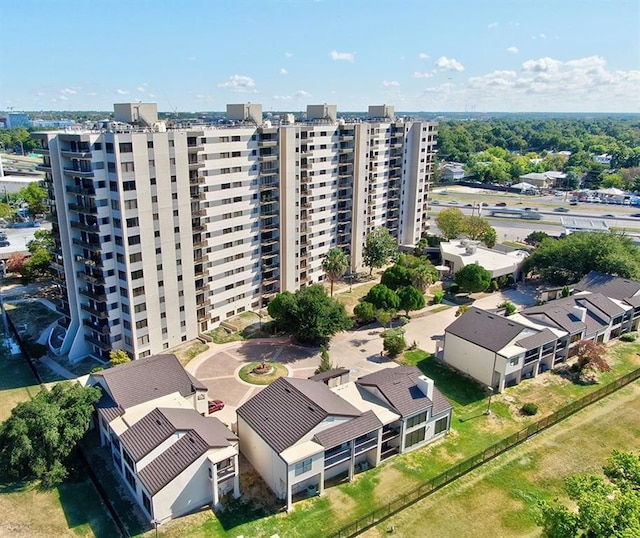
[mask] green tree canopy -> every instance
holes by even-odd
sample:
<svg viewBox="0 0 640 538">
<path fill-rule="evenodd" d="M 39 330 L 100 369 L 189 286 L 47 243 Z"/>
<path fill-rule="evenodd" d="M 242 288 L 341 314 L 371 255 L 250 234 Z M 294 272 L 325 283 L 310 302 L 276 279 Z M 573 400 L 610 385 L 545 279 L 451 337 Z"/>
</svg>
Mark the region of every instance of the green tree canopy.
<svg viewBox="0 0 640 538">
<path fill-rule="evenodd" d="M 399 306 L 399 300 L 398 295 L 384 284 L 377 284 L 370 289 L 364 300 L 374 305 L 375 309 L 390 310 L 397 310 Z"/>
<path fill-rule="evenodd" d="M 542 241 L 552 237 L 544 231 L 533 231 L 523 239 L 525 243 L 534 247 L 538 247 L 542 242 Z"/>
<path fill-rule="evenodd" d="M 347 314 L 343 304 L 336 301 L 329 296 L 323 286 L 319 284 L 300 288 L 293 294 L 287 291 L 277 295 L 269 305 L 268 310 L 269 315 L 273 318 L 278 329 L 293 336 L 298 342 L 312 344 L 323 344 L 337 332 L 351 328 L 352 322 Z"/>
<path fill-rule="evenodd" d="M 15 478 L 24 478 L 33 477 L 42 479 L 44 487 L 51 487 L 60 483 L 67 475 L 66 463 L 70 454 L 89 427 L 94 404 L 99 400 L 101 393 L 99 388 L 83 387 L 76 383 L 62 382 L 55 385 L 51 390 L 43 389 L 31 400 L 20 403 L 12 410 L 11 415 L 0 427 L 0 468 L 4 476 Z"/>
<path fill-rule="evenodd" d="M 455 282 L 459 285 L 460 289 L 471 293 L 482 292 L 486 290 L 489 286 L 491 281 L 491 276 L 489 272 L 481 266 L 476 264 L 470 264 L 457 271 L 455 275 Z"/>
<path fill-rule="evenodd" d="M 436 218 L 436 223 L 443 237 L 444 237 L 448 240 L 454 239 L 459 235 L 465 231 L 465 216 L 461 210 L 457 208 L 450 208 L 440 211 Z"/>
<path fill-rule="evenodd" d="M 471 240 L 482 240 L 484 236 L 492 231 L 493 229 L 488 220 L 482 217 L 476 216 L 465 216 L 463 223 L 463 232 L 467 234 Z"/>
<path fill-rule="evenodd" d="M 346 271 L 349 265 L 349 261 L 348 258 L 341 248 L 333 247 L 326 254 L 322 262 L 322 268 L 330 282 L 330 295 L 333 296 L 334 282 L 342 277 Z"/>
<path fill-rule="evenodd" d="M 543 529 L 543 536 L 547 538 L 628 538 L 640 536 L 640 455 L 628 452 L 614 451 L 604 467 L 604 477 L 596 474 L 581 474 L 570 476 L 565 482 L 565 488 L 570 500 L 577 506 L 577 510 L 567 508 L 557 501 L 549 502 L 544 501 L 539 504 L 540 511 L 536 519 Z"/>
<path fill-rule="evenodd" d="M 118 366 L 116 365 L 127 363 L 131 361 L 129 354 L 125 351 L 121 349 L 117 349 L 119 350 L 114 350 L 110 351 L 109 356 L 110 359 L 109 362 L 111 366 Z"/>
<path fill-rule="evenodd" d="M 29 213 L 34 219 L 37 214 L 44 214 L 48 209 L 46 204 L 47 196 L 47 192 L 36 182 L 34 182 L 21 189 L 18 193 L 18 197 L 24 200 L 29 206 Z"/>
<path fill-rule="evenodd" d="M 558 240 L 550 239 L 543 240 L 540 246 L 523 262 L 523 269 L 525 273 L 534 272 L 539 274 L 542 279 L 555 285 L 561 285 L 574 283 L 578 281 L 590 271 L 594 270 L 626 278 L 640 279 L 640 249 L 635 246 L 631 238 L 613 232 L 607 233 L 577 232 Z"/>
<path fill-rule="evenodd" d="M 366 323 L 371 322 L 376 319 L 376 309 L 374 305 L 366 301 L 362 301 L 355 306 L 353 310 L 354 315 L 356 319 L 359 323 Z"/>
<path fill-rule="evenodd" d="M 388 262 L 389 258 L 397 249 L 397 242 L 391 235 L 387 228 L 381 227 L 375 229 L 367 236 L 363 253 L 364 264 L 370 268 L 370 274 L 372 274 L 374 268 L 379 268 L 383 266 Z"/>
<path fill-rule="evenodd" d="M 425 307 L 425 301 L 424 294 L 411 285 L 409 285 L 400 289 L 397 293 L 399 300 L 399 308 L 405 311 L 408 317 L 410 311 L 419 310 Z"/>
<path fill-rule="evenodd" d="M 394 291 L 400 288 L 411 284 L 413 270 L 398 264 L 396 264 L 385 270 L 381 278 L 381 284 L 383 284 Z"/>
</svg>

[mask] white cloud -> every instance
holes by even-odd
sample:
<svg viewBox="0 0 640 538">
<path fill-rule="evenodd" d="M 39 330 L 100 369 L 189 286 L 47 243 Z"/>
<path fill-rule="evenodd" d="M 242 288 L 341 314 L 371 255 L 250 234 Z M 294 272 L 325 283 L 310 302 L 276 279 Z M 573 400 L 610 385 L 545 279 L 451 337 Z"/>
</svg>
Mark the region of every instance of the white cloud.
<svg viewBox="0 0 640 538">
<path fill-rule="evenodd" d="M 154 95 L 156 94 L 150 93 L 148 95 L 149 98 L 153 98 L 157 96 Z"/>
<path fill-rule="evenodd" d="M 507 48 L 506 51 L 513 54 L 517 54 L 519 53 L 519 49 L 518 48 L 514 46 L 511 46 Z"/>
<path fill-rule="evenodd" d="M 274 100 L 281 101 L 291 101 L 293 97 L 289 96 L 275 95 L 273 97 Z"/>
<path fill-rule="evenodd" d="M 542 33 L 540 33 L 540 34 L 532 36 L 532 39 L 540 39 L 545 40 L 547 38 L 546 34 Z"/>
<path fill-rule="evenodd" d="M 142 92 L 147 92 L 146 87 L 142 86 L 138 86 L 136 89 L 137 91 Z"/>
<path fill-rule="evenodd" d="M 87 93 L 88 96 L 96 96 L 99 94 L 96 92 L 92 91 Z"/>
<path fill-rule="evenodd" d="M 284 68 L 280 68 L 279 73 L 281 75 L 288 75 L 288 71 Z"/>
<path fill-rule="evenodd" d="M 433 73 L 429 72 L 421 72 L 415 71 L 412 76 L 414 78 L 429 78 L 433 76 Z"/>
<path fill-rule="evenodd" d="M 240 75 L 235 74 L 229 77 L 228 81 L 223 83 L 219 83 L 217 86 L 221 88 L 227 88 L 235 92 L 244 93 L 255 92 L 255 82 L 250 76 Z"/>
<path fill-rule="evenodd" d="M 563 62 L 561 62 L 548 57 L 544 57 L 537 60 L 529 60 L 523 63 L 521 67 L 523 71 L 528 72 L 557 72 Z"/>
<path fill-rule="evenodd" d="M 355 53 L 345 52 L 339 52 L 335 50 L 334 50 L 330 52 L 331 59 L 335 61 L 345 61 L 352 62 L 352 64 L 355 60 Z"/>
<path fill-rule="evenodd" d="M 120 95 L 125 95 L 129 93 L 128 91 L 120 89 L 116 89 L 115 92 Z"/>
<path fill-rule="evenodd" d="M 495 21 L 489 24 L 488 24 L 487 28 L 492 29 L 498 27 L 499 23 Z"/>
<path fill-rule="evenodd" d="M 381 84 L 383 88 L 384 87 L 387 88 L 392 87 L 396 88 L 400 86 L 400 83 L 397 81 L 391 81 L 383 80 Z"/>
<path fill-rule="evenodd" d="M 284 54 L 286 58 L 291 58 L 295 55 L 293 53 L 289 52 L 285 52 Z"/>
<path fill-rule="evenodd" d="M 309 98 L 313 95 L 312 94 L 303 90 L 297 90 L 299 91 L 295 92 L 294 97 L 297 99 Z"/>
<path fill-rule="evenodd" d="M 430 56 L 428 54 L 424 53 L 419 53 L 418 57 L 420 58 L 418 59 L 425 60 L 430 58 Z"/>
<path fill-rule="evenodd" d="M 40 97 L 47 95 L 43 92 L 37 92 L 37 96 L 41 96 Z"/>
<path fill-rule="evenodd" d="M 63 95 L 73 95 L 77 94 L 77 90 L 72 88 L 65 88 L 59 91 Z"/>
<path fill-rule="evenodd" d="M 64 100 L 65 101 L 69 99 L 64 95 L 60 95 L 57 97 L 61 100 Z"/>
<path fill-rule="evenodd" d="M 436 66 L 441 69 L 445 70 L 456 71 L 460 72 L 464 71 L 464 67 L 461 63 L 456 60 L 452 58 L 450 59 L 442 55 L 436 62 Z"/>
</svg>

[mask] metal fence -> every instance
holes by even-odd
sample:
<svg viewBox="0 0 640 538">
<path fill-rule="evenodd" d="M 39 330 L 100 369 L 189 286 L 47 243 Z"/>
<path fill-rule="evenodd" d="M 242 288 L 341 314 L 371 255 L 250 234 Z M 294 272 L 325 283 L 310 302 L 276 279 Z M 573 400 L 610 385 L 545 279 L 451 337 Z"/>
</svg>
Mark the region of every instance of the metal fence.
<svg viewBox="0 0 640 538">
<path fill-rule="evenodd" d="M 640 378 L 640 368 L 631 372 L 564 407 L 534 423 L 514 434 L 492 445 L 480 453 L 476 454 L 444 472 L 432 478 L 415 489 L 399 496 L 388 503 L 350 523 L 331 535 L 331 538 L 347 538 L 356 536 L 365 530 L 378 524 L 393 515 L 403 510 L 460 477 L 551 426 L 567 418 L 582 409 Z"/>
</svg>

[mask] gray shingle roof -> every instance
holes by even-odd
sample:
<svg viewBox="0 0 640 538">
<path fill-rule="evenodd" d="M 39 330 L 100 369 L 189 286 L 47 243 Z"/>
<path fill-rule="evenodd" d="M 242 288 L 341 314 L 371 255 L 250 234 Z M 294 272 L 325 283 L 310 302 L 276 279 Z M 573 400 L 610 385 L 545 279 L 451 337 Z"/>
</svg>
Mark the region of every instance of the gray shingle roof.
<svg viewBox="0 0 640 538">
<path fill-rule="evenodd" d="M 106 387 L 116 404 L 124 409 L 176 392 L 186 397 L 194 393 L 196 387 L 206 389 L 199 381 L 195 386 L 195 379 L 187 373 L 174 355 L 168 354 L 153 356 L 133 361 L 93 374 L 94 378 L 103 383 Z"/>
<path fill-rule="evenodd" d="M 635 297 L 630 297 L 625 299 L 624 301 L 631 306 L 635 307 L 639 307 L 640 305 L 640 296 L 633 296 Z"/>
<path fill-rule="evenodd" d="M 313 375 L 308 378 L 310 380 L 323 382 L 327 380 L 342 376 L 349 373 L 349 369 L 339 368 L 335 368 L 328 371 Z"/>
<path fill-rule="evenodd" d="M 428 398 L 417 385 L 417 379 L 422 373 L 417 367 L 409 366 L 402 366 L 397 368 L 388 368 L 365 376 L 355 381 L 359 385 L 376 387 L 388 402 L 404 417 L 413 415 L 431 408 L 434 416 L 453 407 L 435 385 L 433 392 L 433 401 Z"/>
<path fill-rule="evenodd" d="M 98 414 L 106 420 L 107 424 L 124 413 L 124 410 L 116 404 L 106 391 L 103 390 L 100 400 L 97 402 L 96 407 Z"/>
<path fill-rule="evenodd" d="M 237 414 L 251 426 L 271 447 L 280 452 L 293 445 L 328 416 L 345 416 L 356 417 L 362 415 L 356 408 L 335 394 L 323 383 L 309 380 L 289 378 L 280 378 L 251 398 L 237 409 Z"/>
<path fill-rule="evenodd" d="M 596 271 L 591 271 L 581 280 L 573 288 L 578 291 L 588 291 L 600 293 L 606 296 L 620 300 L 632 297 L 640 292 L 640 282 L 625 278 L 614 276 Z"/>
<path fill-rule="evenodd" d="M 190 465 L 193 463 L 209 449 L 207 443 L 198 435 L 193 432 L 189 432 L 182 437 L 175 443 L 138 472 L 138 476 L 142 483 L 152 496 L 159 492 Z"/>
<path fill-rule="evenodd" d="M 475 307 L 472 307 L 459 317 L 445 329 L 446 333 L 450 333 L 461 338 L 491 351 L 496 352 L 503 348 L 523 331 L 526 327 L 516 322 L 509 319 Z"/>
<path fill-rule="evenodd" d="M 176 430 L 174 426 L 162 413 L 159 409 L 155 409 L 134 424 L 120 436 L 120 441 L 130 454 L 134 461 L 138 462 L 145 456 L 164 441 L 174 434 Z"/>
<path fill-rule="evenodd" d="M 537 333 L 519 340 L 515 343 L 527 350 L 531 350 L 557 340 L 558 337 L 549 329 L 546 328 L 541 331 Z"/>
<path fill-rule="evenodd" d="M 575 296 L 577 302 L 586 301 L 601 311 L 610 318 L 612 318 L 624 314 L 625 310 L 609 298 L 600 293 L 590 293 L 583 295 Z"/>
<path fill-rule="evenodd" d="M 608 322 L 592 310 L 594 305 L 597 308 L 604 307 L 619 314 L 624 312 L 619 306 L 600 294 L 594 299 L 593 294 L 585 295 L 572 296 L 556 300 L 545 304 L 532 307 L 526 309 L 521 312 L 522 315 L 536 319 L 540 319 L 541 316 L 546 318 L 558 327 L 571 333 L 575 333 L 585 329 L 587 334 L 591 334 L 607 326 Z M 573 309 L 576 305 L 582 307 L 587 310 L 584 322 L 580 321 Z M 591 297 L 591 301 L 586 300 Z"/>
<path fill-rule="evenodd" d="M 352 440 L 381 428 L 383 425 L 372 410 L 368 410 L 361 416 L 315 434 L 314 439 L 324 447 L 328 449 L 338 446 L 345 442 Z"/>
</svg>

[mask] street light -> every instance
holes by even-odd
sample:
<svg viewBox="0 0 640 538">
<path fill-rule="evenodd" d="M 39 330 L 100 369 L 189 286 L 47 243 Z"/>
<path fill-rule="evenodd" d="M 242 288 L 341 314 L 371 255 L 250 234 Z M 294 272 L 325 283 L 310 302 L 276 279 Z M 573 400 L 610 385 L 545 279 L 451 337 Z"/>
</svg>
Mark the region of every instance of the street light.
<svg viewBox="0 0 640 538">
<path fill-rule="evenodd" d="M 491 414 L 491 410 L 490 409 L 492 396 L 494 391 L 493 387 L 489 386 L 487 386 L 487 388 L 489 391 L 489 398 L 487 408 L 484 413 L 484 415 L 488 415 L 487 416 Z"/>
</svg>

